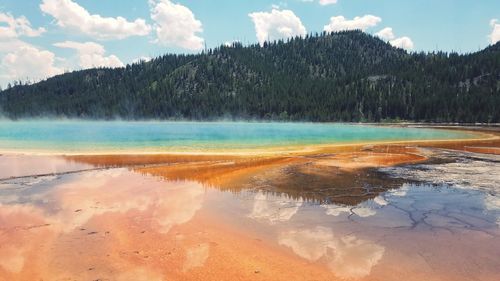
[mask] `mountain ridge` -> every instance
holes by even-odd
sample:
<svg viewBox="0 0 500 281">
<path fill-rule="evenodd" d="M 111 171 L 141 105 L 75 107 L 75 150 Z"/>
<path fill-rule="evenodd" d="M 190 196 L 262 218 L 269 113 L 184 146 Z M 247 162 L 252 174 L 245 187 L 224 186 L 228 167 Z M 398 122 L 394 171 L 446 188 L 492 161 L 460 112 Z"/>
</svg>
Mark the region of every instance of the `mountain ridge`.
<svg viewBox="0 0 500 281">
<path fill-rule="evenodd" d="M 0 106 L 3 116 L 14 119 L 46 116 L 57 117 L 111 119 L 178 119 L 209 120 L 223 118 L 304 121 L 335 121 L 378 122 L 384 120 L 401 120 L 436 122 L 499 122 L 500 94 L 500 44 L 492 45 L 478 52 L 461 55 L 454 53 L 408 53 L 362 31 L 347 31 L 295 38 L 257 45 L 244 46 L 238 42 L 193 55 L 165 55 L 151 60 L 116 69 L 90 69 L 63 74 L 32 85 L 18 85 L 0 93 Z"/>
</svg>

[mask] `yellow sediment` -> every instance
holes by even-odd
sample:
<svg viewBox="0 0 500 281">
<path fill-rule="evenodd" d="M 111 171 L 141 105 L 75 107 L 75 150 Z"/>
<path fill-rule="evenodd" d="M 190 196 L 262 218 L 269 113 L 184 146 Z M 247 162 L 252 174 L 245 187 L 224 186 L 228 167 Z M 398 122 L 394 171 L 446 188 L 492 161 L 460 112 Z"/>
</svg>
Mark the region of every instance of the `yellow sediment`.
<svg viewBox="0 0 500 281">
<path fill-rule="evenodd" d="M 73 161 L 100 166 L 132 166 L 135 171 L 146 174 L 162 177 L 169 180 L 193 180 L 211 186 L 225 187 L 238 185 L 242 186 L 250 182 L 250 178 L 262 172 L 274 169 L 279 170 L 300 165 L 334 167 L 347 172 L 353 172 L 360 169 L 373 168 L 420 162 L 427 160 L 429 155 L 420 148 L 431 147 L 498 154 L 500 145 L 500 135 L 490 132 L 472 132 L 483 137 L 474 139 L 420 141 L 356 143 L 344 144 L 310 146 L 300 151 L 296 148 L 288 150 L 282 148 L 274 153 L 267 151 L 262 153 L 214 154 L 192 154 L 188 153 L 168 154 L 129 154 L 121 155 L 117 154 L 95 155 L 69 155 L 64 158 Z"/>
</svg>

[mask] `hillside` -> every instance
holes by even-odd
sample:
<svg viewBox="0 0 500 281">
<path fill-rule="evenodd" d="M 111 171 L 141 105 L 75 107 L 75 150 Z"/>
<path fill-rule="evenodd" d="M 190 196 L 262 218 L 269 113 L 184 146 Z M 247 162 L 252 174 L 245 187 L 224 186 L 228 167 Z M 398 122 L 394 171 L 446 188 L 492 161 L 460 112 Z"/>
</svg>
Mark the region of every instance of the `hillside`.
<svg viewBox="0 0 500 281">
<path fill-rule="evenodd" d="M 500 122 L 500 43 L 477 53 L 463 55 L 443 53 L 408 53 L 360 31 L 351 31 L 298 38 L 266 44 L 262 47 L 258 45 L 244 46 L 238 44 L 228 47 L 224 46 L 196 55 L 166 55 L 152 60 L 117 69 L 91 69 L 60 75 L 32 85 L 16 85 L 0 93 L 0 115 L 15 119 L 41 116 L 109 119 L 113 118 L 136 119 L 216 119 L 223 118 L 316 121 L 360 121 L 403 120 L 442 122 Z"/>
</svg>

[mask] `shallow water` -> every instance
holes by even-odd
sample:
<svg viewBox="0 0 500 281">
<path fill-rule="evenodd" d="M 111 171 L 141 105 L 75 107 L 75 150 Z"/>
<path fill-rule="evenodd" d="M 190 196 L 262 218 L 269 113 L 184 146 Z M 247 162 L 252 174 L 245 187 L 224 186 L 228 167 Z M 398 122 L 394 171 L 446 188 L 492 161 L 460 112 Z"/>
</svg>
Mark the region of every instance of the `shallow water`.
<svg viewBox="0 0 500 281">
<path fill-rule="evenodd" d="M 440 183 L 424 179 L 429 176 L 384 169 L 378 176 L 398 177 L 406 183 L 393 182 L 398 186 L 354 205 L 343 205 L 290 193 L 285 190 L 234 188 L 231 192 L 205 186 L 195 181 L 171 181 L 120 168 L 88 170 L 88 166 L 73 166 L 70 172 L 47 166 L 45 171 L 32 165 L 23 164 L 25 173 L 57 174 L 34 177 L 3 178 L 0 182 L 0 280 L 237 280 L 500 280 L 500 204 L 498 184 L 490 179 L 488 189 L 484 189 L 486 179 L 469 177 L 468 184 L 452 182 Z M 493 159 L 482 159 L 490 164 L 490 172 L 498 172 L 500 165 Z M 22 163 L 37 163 L 42 159 L 36 156 L 24 156 Z M 417 167 L 417 171 L 431 171 L 441 165 Z M 0 164 L 13 161 L 6 156 L 0 156 Z M 51 158 L 53 164 L 66 159 Z M 413 170 L 412 166 L 404 166 L 405 171 Z M 459 156 L 465 162 L 470 156 Z M 68 167 L 77 164 L 67 161 Z"/>
<path fill-rule="evenodd" d="M 15 151 L 24 152 L 29 151 L 77 153 L 82 152 L 131 152 L 194 151 L 268 148 L 284 146 L 299 146 L 315 144 L 332 144 L 373 141 L 408 140 L 426 140 L 471 138 L 475 136 L 464 132 L 426 129 L 335 124 L 292 123 L 206 122 L 129 122 L 57 121 L 0 121 L 0 151 Z"/>
</svg>

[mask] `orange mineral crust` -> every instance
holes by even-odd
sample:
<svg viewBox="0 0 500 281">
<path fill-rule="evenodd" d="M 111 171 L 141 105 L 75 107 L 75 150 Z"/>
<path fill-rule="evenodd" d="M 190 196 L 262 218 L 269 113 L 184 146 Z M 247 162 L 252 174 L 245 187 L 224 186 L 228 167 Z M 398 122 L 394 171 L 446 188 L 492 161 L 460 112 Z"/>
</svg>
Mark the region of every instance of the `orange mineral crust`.
<svg viewBox="0 0 500 281">
<path fill-rule="evenodd" d="M 495 252 L 500 250 L 497 243 L 498 229 L 474 230 L 460 228 L 434 217 L 438 229 L 426 230 L 418 225 L 410 231 L 403 228 L 407 224 L 396 217 L 379 224 L 379 228 L 350 229 L 343 222 L 333 228 L 326 226 L 329 218 L 333 220 L 339 213 L 352 211 L 356 219 L 370 218 L 378 209 L 369 210 L 361 206 L 345 208 L 340 205 L 323 205 L 327 215 L 321 226 L 313 221 L 293 220 L 300 208 L 308 207 L 302 200 L 288 199 L 288 196 L 242 192 L 236 208 L 233 194 L 221 192 L 192 181 L 164 181 L 121 169 L 84 172 L 65 181 L 55 183 L 52 189 L 41 193 L 44 199 L 43 203 L 32 197 L 32 203 L 0 204 L 0 280 L 330 280 L 421 280 L 468 280 L 472 277 L 482 280 L 497 280 Z M 478 259 L 483 261 L 483 268 L 479 273 L 473 265 Z M 374 200 L 383 206 L 390 197 Z M 396 191 L 393 196 L 401 196 L 401 191 Z"/>
<path fill-rule="evenodd" d="M 490 138 L 480 140 L 358 144 L 335 146 L 320 146 L 300 151 L 238 155 L 214 155 L 176 154 L 38 156 L 0 154 L 0 280 L 288 280 L 293 280 L 456 281 L 469 280 L 500 281 L 500 203 L 495 175 L 499 173 L 498 149 L 500 145 L 496 132 L 487 132 Z M 446 184 L 434 181 L 435 177 L 446 180 Z M 469 171 L 465 183 L 463 174 L 464 170 Z"/>
<path fill-rule="evenodd" d="M 329 270 L 321 266 L 309 263 L 285 250 L 256 238 L 255 234 L 231 227 L 208 212 L 200 212 L 207 192 L 197 183 L 179 182 L 166 186 L 161 182 L 124 171 L 112 172 L 96 172 L 75 181 L 57 186 L 55 191 L 45 195 L 50 198 L 50 212 L 34 205 L 0 205 L 0 221 L 2 225 L 0 239 L 0 280 L 59 280 L 63 279 L 80 280 L 168 280 L 291 280 L 297 278 L 303 280 L 331 280 L 332 276 Z"/>
</svg>

